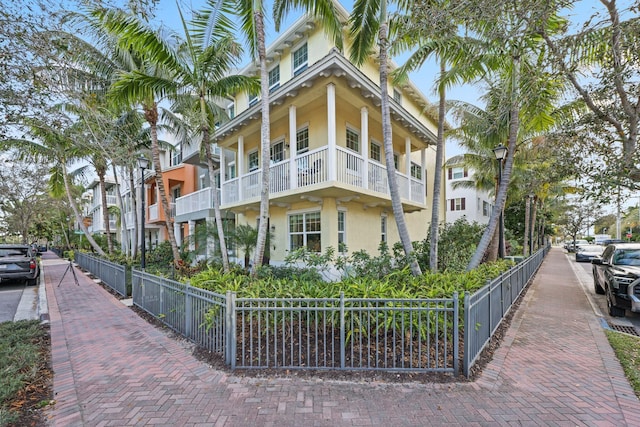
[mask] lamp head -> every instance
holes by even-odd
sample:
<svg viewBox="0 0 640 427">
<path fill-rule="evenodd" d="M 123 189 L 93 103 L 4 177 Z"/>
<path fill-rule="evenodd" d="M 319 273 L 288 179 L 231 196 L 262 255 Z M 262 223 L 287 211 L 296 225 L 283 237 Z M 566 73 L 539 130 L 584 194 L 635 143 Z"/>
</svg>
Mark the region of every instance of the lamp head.
<svg viewBox="0 0 640 427">
<path fill-rule="evenodd" d="M 501 143 L 498 146 L 493 149 L 494 154 L 497 160 L 502 160 L 506 157 L 507 149 L 508 148 Z"/>
</svg>

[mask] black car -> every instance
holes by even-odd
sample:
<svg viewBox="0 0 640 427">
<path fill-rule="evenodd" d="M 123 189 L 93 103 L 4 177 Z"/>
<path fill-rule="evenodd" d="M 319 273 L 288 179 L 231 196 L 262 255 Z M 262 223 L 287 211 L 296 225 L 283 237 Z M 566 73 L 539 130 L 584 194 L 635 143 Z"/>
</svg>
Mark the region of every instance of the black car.
<svg viewBox="0 0 640 427">
<path fill-rule="evenodd" d="M 609 314 L 616 317 L 624 316 L 627 309 L 634 312 L 640 312 L 640 243 L 618 243 L 608 245 L 601 256 L 592 260 L 592 269 L 594 280 L 594 289 L 596 293 L 606 295 Z"/>
<path fill-rule="evenodd" d="M 25 281 L 27 285 L 36 285 L 40 272 L 36 254 L 31 245 L 9 244 L 0 244 L 0 282 L 8 280 L 21 280 Z"/>
</svg>

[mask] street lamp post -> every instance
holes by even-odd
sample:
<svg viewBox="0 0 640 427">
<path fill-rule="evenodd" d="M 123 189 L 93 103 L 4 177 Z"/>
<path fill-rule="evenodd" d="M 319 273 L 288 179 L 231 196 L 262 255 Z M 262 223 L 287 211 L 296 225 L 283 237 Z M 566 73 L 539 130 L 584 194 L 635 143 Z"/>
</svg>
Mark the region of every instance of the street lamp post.
<svg viewBox="0 0 640 427">
<path fill-rule="evenodd" d="M 498 185 L 498 192 L 500 187 L 502 178 L 502 162 L 506 155 L 507 151 L 507 147 L 500 143 L 498 146 L 493 149 L 494 154 L 498 163 L 498 177 L 497 181 Z M 500 206 L 500 212 L 498 228 L 499 226 L 499 233 L 498 254 L 499 258 L 504 258 L 505 254 L 504 239 L 503 208 Z M 497 192 L 496 197 L 497 199 Z"/>
<path fill-rule="evenodd" d="M 144 156 L 140 156 L 137 160 L 138 161 L 138 165 L 141 171 L 141 259 L 140 264 L 141 270 L 145 271 L 146 265 L 146 254 L 145 231 L 145 226 L 146 220 L 145 215 L 146 211 L 145 202 L 145 186 L 144 171 L 149 167 L 149 161 Z"/>
</svg>

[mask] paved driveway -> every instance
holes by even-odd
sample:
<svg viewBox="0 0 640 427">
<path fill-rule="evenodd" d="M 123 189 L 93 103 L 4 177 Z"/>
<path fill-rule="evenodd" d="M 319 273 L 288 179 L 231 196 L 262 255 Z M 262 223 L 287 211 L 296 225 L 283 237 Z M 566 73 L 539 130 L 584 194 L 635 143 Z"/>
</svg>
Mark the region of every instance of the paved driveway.
<svg viewBox="0 0 640 427">
<path fill-rule="evenodd" d="M 0 322 L 13 321 L 21 298 L 26 285 L 13 282 L 0 282 Z"/>
</svg>

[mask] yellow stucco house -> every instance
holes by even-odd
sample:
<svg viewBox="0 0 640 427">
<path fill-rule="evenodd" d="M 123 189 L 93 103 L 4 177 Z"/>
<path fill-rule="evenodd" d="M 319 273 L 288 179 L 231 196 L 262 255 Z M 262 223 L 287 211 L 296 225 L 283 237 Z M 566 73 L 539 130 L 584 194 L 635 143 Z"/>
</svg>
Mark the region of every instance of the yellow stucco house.
<svg viewBox="0 0 640 427">
<path fill-rule="evenodd" d="M 270 88 L 271 158 L 262 160 L 260 146 L 261 105 L 258 97 L 239 92 L 227 106 L 231 120 L 216 130 L 215 141 L 219 148 L 220 182 L 219 197 L 227 219 L 232 212 L 236 223 L 256 226 L 259 211 L 262 167 L 270 168 L 270 205 L 269 228 L 274 237 L 271 243 L 270 260 L 272 264 L 281 264 L 289 251 L 305 246 L 310 250 L 322 252 L 329 246 L 350 253 L 363 249 L 375 255 L 381 240 L 392 244 L 399 241 L 389 195 L 382 137 L 378 67 L 374 57 L 360 69 L 348 60 L 349 42 L 345 43 L 346 53 L 338 51 L 321 28 L 309 16 L 303 16 L 277 38 L 267 49 Z M 389 86 L 395 164 L 402 202 L 411 240 L 421 240 L 426 237 L 430 222 L 435 160 L 436 121 L 433 107 L 412 83 L 399 87 Z M 195 206 L 201 217 L 212 218 L 210 190 L 204 189 L 177 200 L 178 221 L 196 221 L 197 217 L 187 206 Z M 260 69 L 252 63 L 240 72 L 246 75 L 257 75 Z M 345 23 L 349 13 L 336 3 Z M 439 216 L 444 220 L 444 202 Z"/>
</svg>

